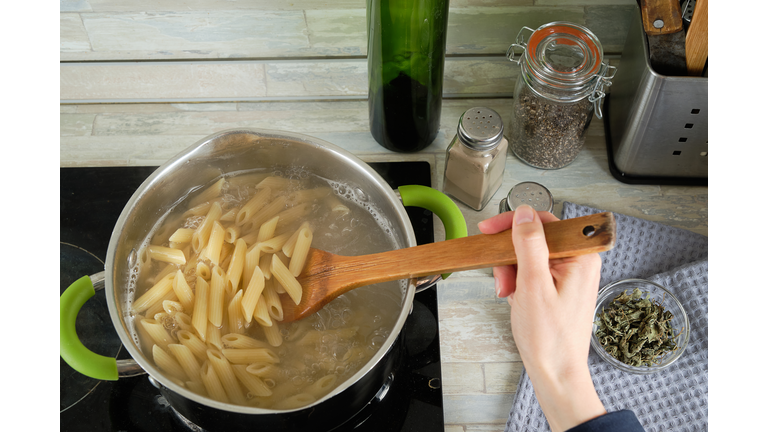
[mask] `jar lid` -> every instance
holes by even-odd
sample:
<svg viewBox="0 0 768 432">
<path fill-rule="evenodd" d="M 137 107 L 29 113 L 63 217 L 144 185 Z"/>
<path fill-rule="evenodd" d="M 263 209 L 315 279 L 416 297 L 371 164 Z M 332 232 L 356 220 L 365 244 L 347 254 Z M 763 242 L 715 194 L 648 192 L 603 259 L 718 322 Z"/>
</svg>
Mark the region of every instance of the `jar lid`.
<svg viewBox="0 0 768 432">
<path fill-rule="evenodd" d="M 577 24 L 565 22 L 553 22 L 544 25 L 533 31 L 525 47 L 524 58 L 529 74 L 524 78 L 530 78 L 538 83 L 567 92 L 563 95 L 563 99 L 579 99 L 589 95 L 592 91 L 596 83 L 595 79 L 602 71 L 604 67 L 602 46 L 597 36 L 584 26 Z"/>
<path fill-rule="evenodd" d="M 547 188 L 540 184 L 535 182 L 522 182 L 515 185 L 509 192 L 506 198 L 504 198 L 500 204 L 499 213 L 501 213 L 514 210 L 521 205 L 526 204 L 530 206 L 537 211 L 547 211 L 552 212 L 554 205 L 554 200 L 552 194 Z"/>
<path fill-rule="evenodd" d="M 466 111 L 461 117 L 459 121 L 457 133 L 462 143 L 473 150 L 485 150 L 493 148 L 501 141 L 503 134 L 503 123 L 500 115 L 492 109 L 483 107 L 475 107 Z"/>
</svg>

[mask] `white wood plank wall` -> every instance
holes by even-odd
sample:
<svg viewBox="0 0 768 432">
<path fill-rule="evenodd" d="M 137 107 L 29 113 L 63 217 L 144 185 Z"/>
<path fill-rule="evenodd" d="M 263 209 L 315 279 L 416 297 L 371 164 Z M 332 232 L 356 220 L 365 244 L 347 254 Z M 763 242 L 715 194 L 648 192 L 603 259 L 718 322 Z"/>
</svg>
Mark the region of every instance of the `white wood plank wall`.
<svg viewBox="0 0 768 432">
<path fill-rule="evenodd" d="M 128 2 L 115 0 L 60 0 L 60 98 L 62 103 L 242 101 L 345 98 L 366 99 L 366 1 L 362 0 L 323 1 L 317 0 L 297 0 L 292 2 L 205 0 L 141 0 Z M 636 0 L 454 0 L 450 6 L 445 89 L 445 97 L 480 97 L 511 94 L 515 71 L 503 56 L 522 26 L 535 27 L 551 21 L 562 20 L 584 24 L 596 33 L 608 54 L 619 54 L 623 47 L 627 24 Z"/>
</svg>

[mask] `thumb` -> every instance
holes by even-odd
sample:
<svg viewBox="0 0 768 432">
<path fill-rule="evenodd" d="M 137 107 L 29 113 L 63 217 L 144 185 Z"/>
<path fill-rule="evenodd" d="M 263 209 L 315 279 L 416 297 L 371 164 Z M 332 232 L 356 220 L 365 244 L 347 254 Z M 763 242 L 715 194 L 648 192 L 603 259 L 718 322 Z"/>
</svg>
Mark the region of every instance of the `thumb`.
<svg viewBox="0 0 768 432">
<path fill-rule="evenodd" d="M 517 258 L 517 268 L 518 286 L 535 286 L 545 283 L 552 283 L 552 278 L 549 268 L 549 253 L 541 220 L 537 213 L 530 206 L 524 205 L 515 209 L 512 231 L 512 238 Z"/>
</svg>

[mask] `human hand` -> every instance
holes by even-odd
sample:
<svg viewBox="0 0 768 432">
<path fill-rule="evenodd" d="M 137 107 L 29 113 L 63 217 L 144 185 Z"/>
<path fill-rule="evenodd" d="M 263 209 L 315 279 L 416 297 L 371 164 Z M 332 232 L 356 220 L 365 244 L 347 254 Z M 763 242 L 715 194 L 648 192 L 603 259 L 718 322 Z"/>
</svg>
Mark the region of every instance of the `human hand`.
<svg viewBox="0 0 768 432">
<path fill-rule="evenodd" d="M 503 213 L 480 223 L 478 227 L 484 234 L 494 234 L 511 228 L 513 242 L 518 264 L 493 268 L 497 296 L 506 297 L 511 307 L 511 326 L 514 339 L 539 401 L 553 431 L 565 430 L 605 413 L 605 409 L 597 396 L 587 364 L 593 315 L 600 278 L 601 259 L 597 253 L 573 257 L 549 260 L 549 253 L 543 230 L 543 223 L 559 220 L 549 212 L 535 212 L 530 206 L 521 206 L 516 211 Z"/>
</svg>

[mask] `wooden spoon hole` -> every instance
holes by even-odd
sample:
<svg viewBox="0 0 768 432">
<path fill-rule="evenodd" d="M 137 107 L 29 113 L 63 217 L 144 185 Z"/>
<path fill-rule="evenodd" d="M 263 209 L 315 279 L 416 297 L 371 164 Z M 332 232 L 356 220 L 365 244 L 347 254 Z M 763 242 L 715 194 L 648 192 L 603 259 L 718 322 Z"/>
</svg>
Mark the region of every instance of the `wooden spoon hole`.
<svg viewBox="0 0 768 432">
<path fill-rule="evenodd" d="M 589 225 L 585 227 L 584 228 L 582 232 L 585 236 L 590 237 L 595 234 L 596 230 L 594 226 L 590 225 Z"/>
</svg>

